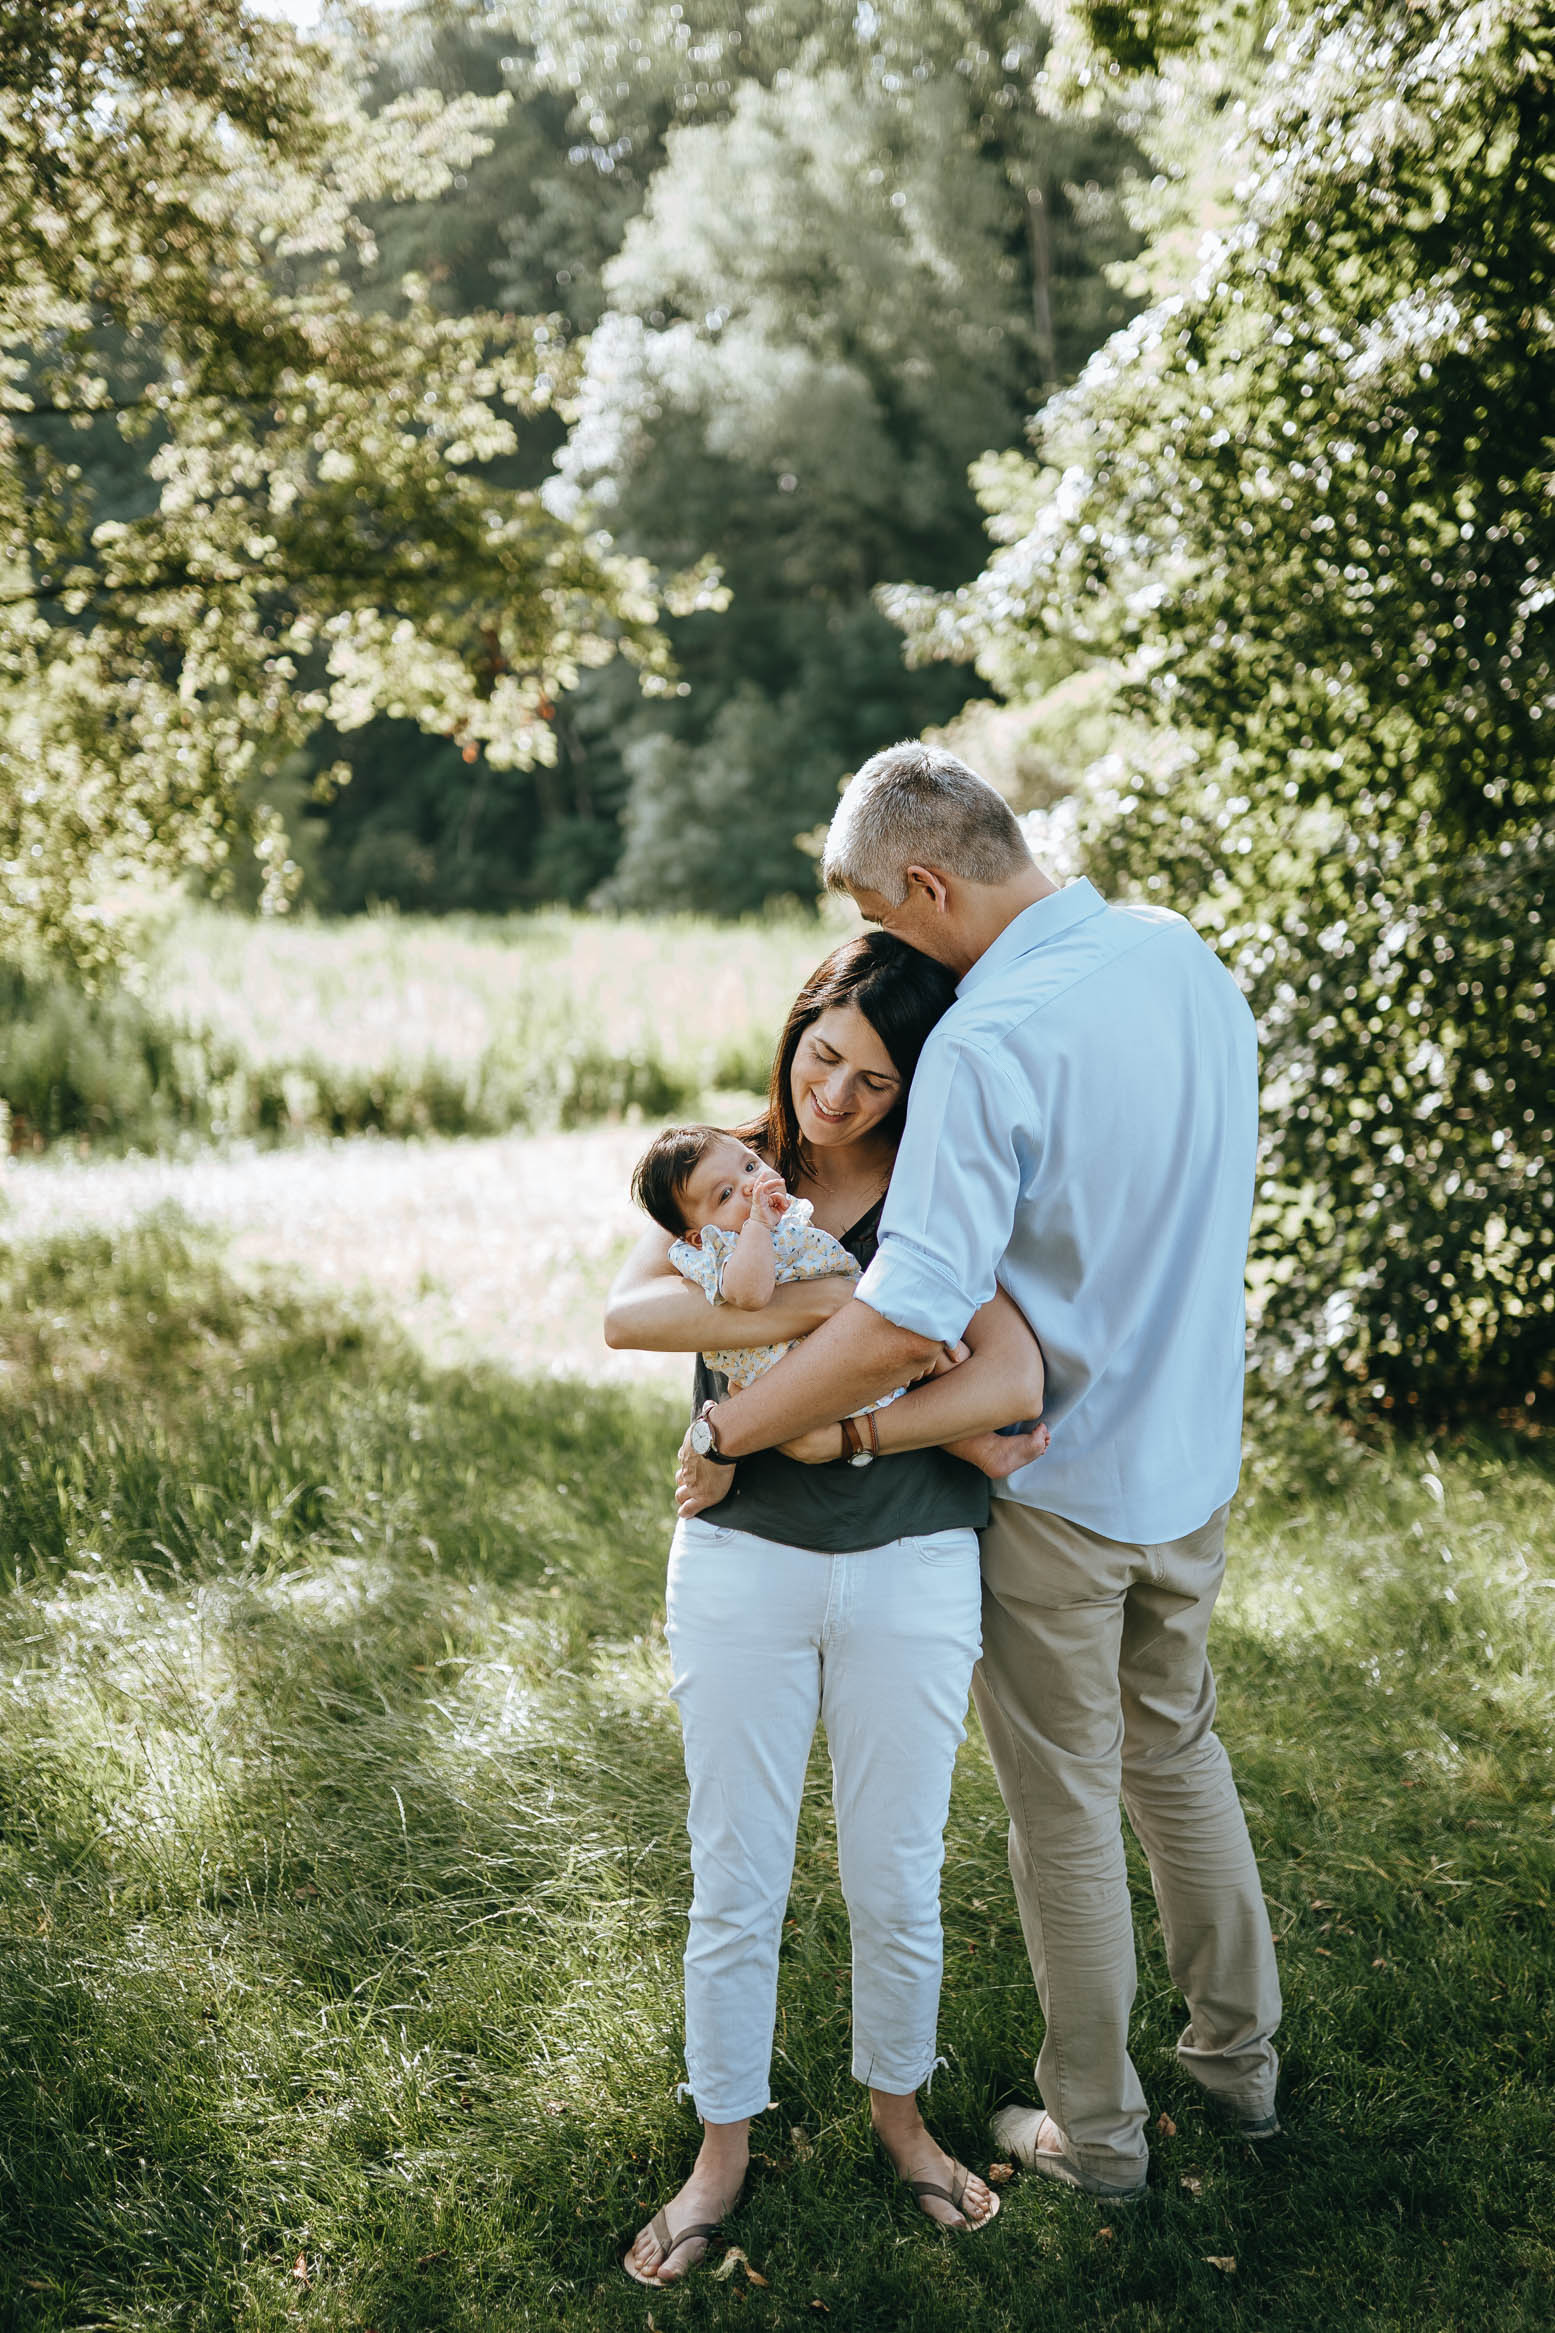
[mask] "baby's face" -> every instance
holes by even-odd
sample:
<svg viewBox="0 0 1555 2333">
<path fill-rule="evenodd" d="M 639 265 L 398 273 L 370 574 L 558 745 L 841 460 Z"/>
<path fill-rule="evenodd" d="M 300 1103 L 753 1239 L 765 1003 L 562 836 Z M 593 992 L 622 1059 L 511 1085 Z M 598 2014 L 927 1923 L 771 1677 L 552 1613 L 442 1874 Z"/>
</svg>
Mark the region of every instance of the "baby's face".
<svg viewBox="0 0 1555 2333">
<path fill-rule="evenodd" d="M 752 1151 L 732 1137 L 721 1137 L 698 1163 L 681 1189 L 680 1199 L 688 1228 L 684 1236 L 694 1245 L 699 1243 L 699 1229 L 710 1225 L 736 1232 L 747 1222 L 751 1211 L 751 1193 L 755 1179 L 764 1171 L 762 1162 Z"/>
</svg>

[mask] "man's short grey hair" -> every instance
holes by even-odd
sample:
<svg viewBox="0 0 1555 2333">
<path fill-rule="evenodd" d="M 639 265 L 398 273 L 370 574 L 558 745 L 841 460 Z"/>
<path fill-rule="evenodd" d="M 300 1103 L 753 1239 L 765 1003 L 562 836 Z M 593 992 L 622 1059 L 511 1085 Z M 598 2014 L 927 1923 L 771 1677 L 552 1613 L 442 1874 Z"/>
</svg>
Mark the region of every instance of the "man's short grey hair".
<svg viewBox="0 0 1555 2333">
<path fill-rule="evenodd" d="M 850 780 L 828 831 L 821 871 L 830 890 L 875 893 L 895 907 L 905 899 L 907 868 L 917 863 L 977 884 L 994 885 L 1009 879 L 1032 861 L 1015 816 L 1001 794 L 947 749 L 905 740 L 871 757 Z"/>
</svg>

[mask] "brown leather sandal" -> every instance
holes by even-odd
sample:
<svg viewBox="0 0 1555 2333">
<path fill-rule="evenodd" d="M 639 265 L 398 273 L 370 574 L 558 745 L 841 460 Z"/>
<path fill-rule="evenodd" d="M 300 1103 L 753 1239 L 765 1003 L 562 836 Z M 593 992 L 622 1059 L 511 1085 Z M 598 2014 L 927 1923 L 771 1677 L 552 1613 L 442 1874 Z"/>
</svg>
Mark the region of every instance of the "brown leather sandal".
<svg viewBox="0 0 1555 2333">
<path fill-rule="evenodd" d="M 988 2226 L 1000 2211 L 1000 2198 L 993 2188 L 989 2189 L 990 2207 L 980 2218 L 974 2219 L 966 2212 L 964 2201 L 970 2174 L 959 2162 L 952 2160 L 950 2190 L 934 2181 L 903 2179 L 903 2183 L 918 2201 L 927 2196 L 944 2201 L 962 2215 L 960 2227 L 944 2222 L 933 2222 L 946 2228 L 949 2233 L 974 2232 Z"/>
<path fill-rule="evenodd" d="M 698 2238 L 710 2241 L 724 2232 L 722 2219 L 710 2222 L 690 2224 L 672 2236 L 665 2210 L 661 2208 L 649 2223 L 649 2232 L 659 2246 L 661 2257 L 658 2265 L 661 2270 L 683 2244 Z M 629 2254 L 623 2256 L 621 2264 L 626 2274 L 639 2285 L 654 2289 L 667 2290 L 680 2281 L 681 2277 L 664 2280 L 659 2274 L 644 2274 L 632 2267 Z M 682 2276 L 691 2273 L 689 2269 L 682 2272 Z"/>
</svg>

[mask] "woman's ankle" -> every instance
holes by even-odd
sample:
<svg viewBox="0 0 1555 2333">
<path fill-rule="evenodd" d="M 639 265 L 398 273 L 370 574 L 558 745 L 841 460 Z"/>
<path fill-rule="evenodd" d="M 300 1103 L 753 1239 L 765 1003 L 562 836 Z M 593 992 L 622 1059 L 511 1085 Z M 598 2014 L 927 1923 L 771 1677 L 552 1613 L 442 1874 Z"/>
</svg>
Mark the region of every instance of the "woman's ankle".
<svg viewBox="0 0 1555 2333">
<path fill-rule="evenodd" d="M 870 2109 L 873 2128 L 884 2144 L 900 2143 L 924 2128 L 916 2092 L 892 2094 L 870 2089 Z"/>
<path fill-rule="evenodd" d="M 743 2178 L 749 2160 L 749 2122 L 745 2121 L 726 2125 L 704 2125 L 696 2169 L 720 2184 L 731 2188 Z"/>
</svg>

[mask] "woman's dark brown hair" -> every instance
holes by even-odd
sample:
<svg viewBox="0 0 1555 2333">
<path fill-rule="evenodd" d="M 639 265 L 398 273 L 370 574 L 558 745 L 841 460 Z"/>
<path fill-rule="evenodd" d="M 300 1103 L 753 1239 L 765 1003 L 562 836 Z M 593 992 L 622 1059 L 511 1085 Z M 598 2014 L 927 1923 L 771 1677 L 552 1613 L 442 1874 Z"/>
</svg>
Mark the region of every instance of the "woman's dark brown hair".
<svg viewBox="0 0 1555 2333">
<path fill-rule="evenodd" d="M 924 1042 L 955 997 L 955 979 L 944 967 L 888 934 L 871 931 L 836 948 L 806 981 L 793 1004 L 777 1048 L 765 1115 L 739 1131 L 740 1138 L 764 1150 L 789 1187 L 814 1172 L 809 1152 L 800 1134 L 791 1091 L 794 1059 L 803 1033 L 826 1011 L 839 1005 L 859 1010 L 881 1040 L 901 1080 L 901 1091 L 879 1131 L 895 1145 L 905 1124 L 908 1092 Z"/>
</svg>

